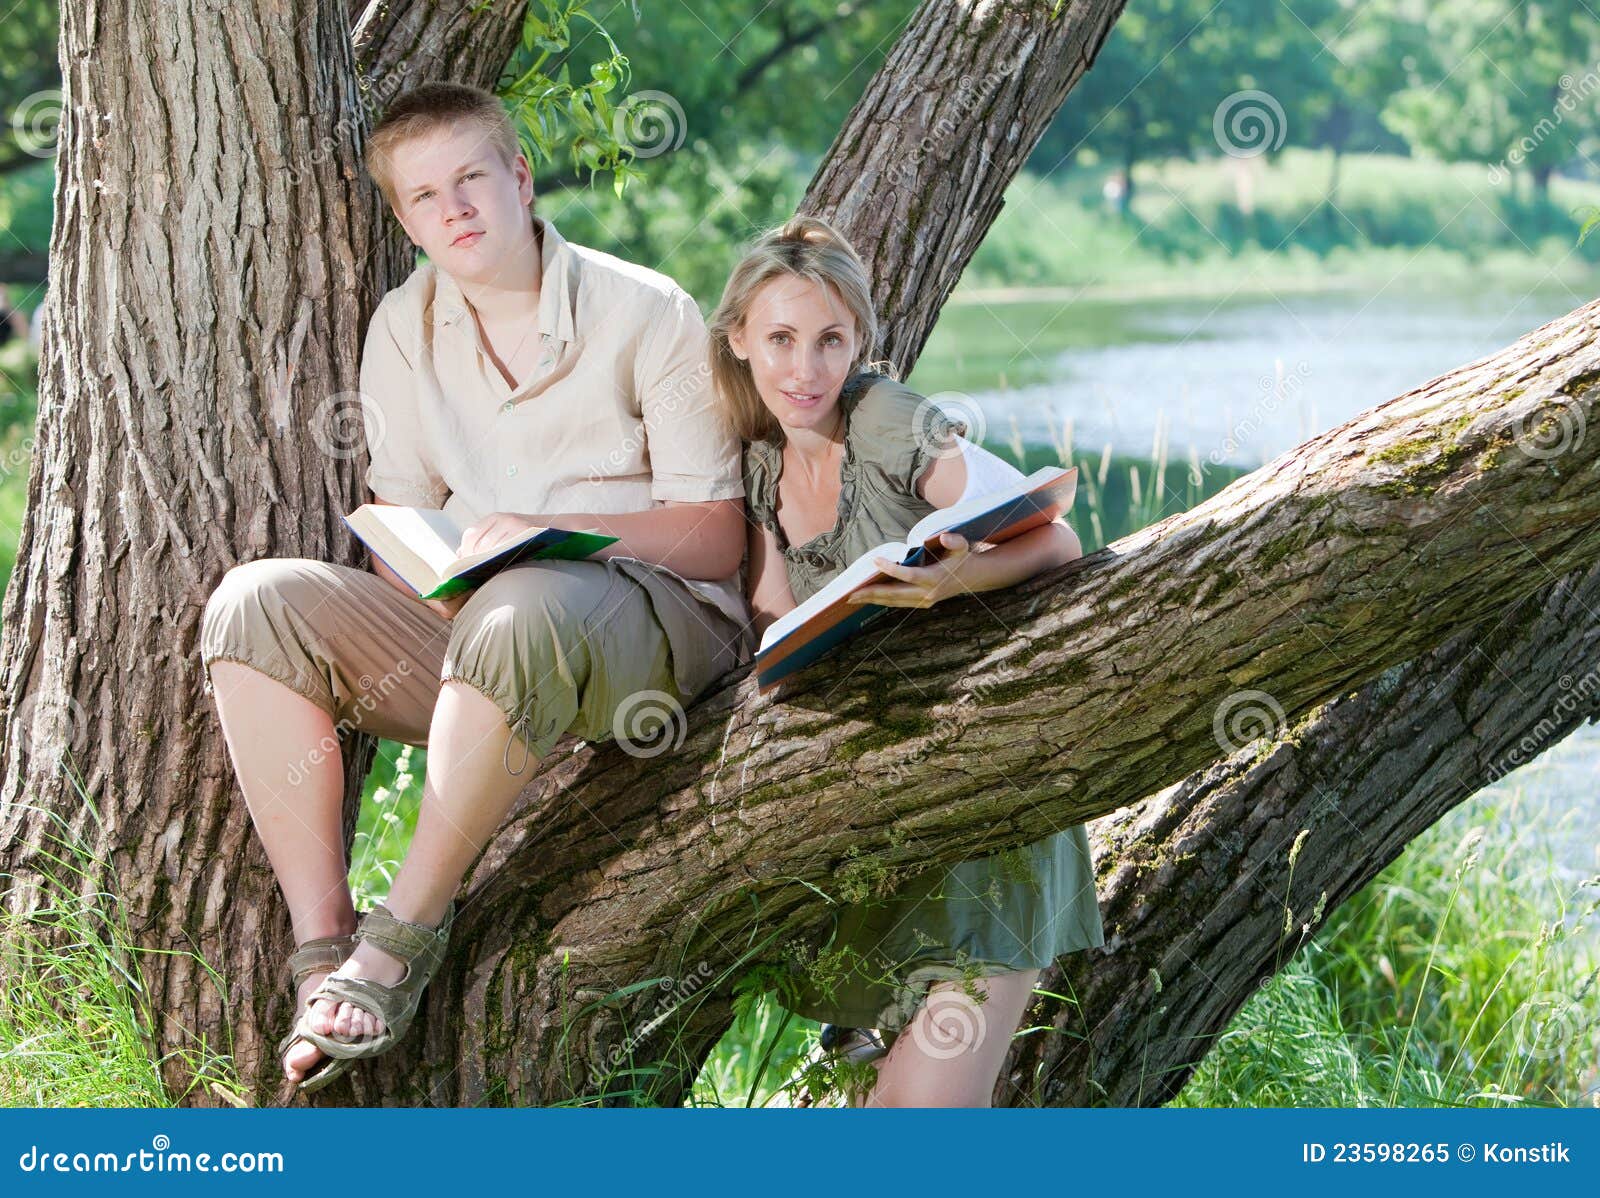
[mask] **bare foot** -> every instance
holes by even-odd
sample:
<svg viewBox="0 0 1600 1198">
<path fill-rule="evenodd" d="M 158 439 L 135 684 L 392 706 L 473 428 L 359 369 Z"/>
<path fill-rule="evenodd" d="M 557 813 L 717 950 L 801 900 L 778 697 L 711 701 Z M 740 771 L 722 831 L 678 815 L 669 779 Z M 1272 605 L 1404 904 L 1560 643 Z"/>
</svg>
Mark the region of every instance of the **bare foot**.
<svg viewBox="0 0 1600 1198">
<path fill-rule="evenodd" d="M 320 1034 L 356 1041 L 368 1039 L 379 1034 L 384 1028 L 383 1020 L 351 1003 L 319 998 L 311 1004 L 307 1018 L 308 1025 Z M 336 972 L 337 976 L 365 978 L 385 986 L 396 985 L 406 974 L 406 963 L 362 940 L 348 960 Z M 322 1054 L 312 1044 L 311 1049 L 318 1057 Z M 299 1051 L 304 1042 L 294 1050 Z"/>
<path fill-rule="evenodd" d="M 324 1054 L 317 1046 L 306 1040 L 300 1039 L 293 1042 L 283 1055 L 284 1075 L 289 1081 L 297 1083 L 305 1078 L 322 1058 Z M 327 972 L 310 974 L 298 987 L 296 999 L 296 1023 L 305 1008 L 306 999 L 327 976 Z"/>
</svg>

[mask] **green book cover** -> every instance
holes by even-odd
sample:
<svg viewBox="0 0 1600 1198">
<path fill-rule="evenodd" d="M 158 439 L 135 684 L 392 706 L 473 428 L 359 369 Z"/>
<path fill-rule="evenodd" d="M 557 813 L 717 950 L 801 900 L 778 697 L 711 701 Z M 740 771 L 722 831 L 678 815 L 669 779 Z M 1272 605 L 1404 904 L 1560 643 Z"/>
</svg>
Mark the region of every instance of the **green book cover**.
<svg viewBox="0 0 1600 1198">
<path fill-rule="evenodd" d="M 538 560 L 580 560 L 591 556 L 600 549 L 615 542 L 617 537 L 605 534 L 559 530 L 562 534 L 559 539 L 541 544 L 536 540 L 516 547 L 503 554 L 490 558 L 458 576 L 447 580 L 422 597 L 426 599 L 447 599 L 474 589 L 500 570 L 514 563 Z"/>
</svg>

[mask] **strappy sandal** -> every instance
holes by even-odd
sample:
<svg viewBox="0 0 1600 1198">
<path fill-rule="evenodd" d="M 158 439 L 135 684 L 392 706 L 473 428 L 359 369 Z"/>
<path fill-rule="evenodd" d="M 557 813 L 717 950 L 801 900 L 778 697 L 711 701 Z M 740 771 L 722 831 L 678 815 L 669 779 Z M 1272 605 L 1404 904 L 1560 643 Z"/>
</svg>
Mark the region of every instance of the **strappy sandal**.
<svg viewBox="0 0 1600 1198">
<path fill-rule="evenodd" d="M 299 945 L 287 960 L 287 967 L 292 979 L 291 986 L 298 1004 L 298 987 L 309 974 L 334 971 L 347 960 L 354 951 L 357 941 L 355 935 L 340 935 L 311 939 Z M 297 1090 L 307 1092 L 321 1087 L 348 1068 L 348 1062 L 337 1062 L 325 1055 L 322 1060 L 296 1084 Z M 295 1041 L 302 1038 L 299 1028 L 303 1011 L 293 1027 L 278 1043 L 277 1050 L 281 1071 L 286 1053 Z"/>
<path fill-rule="evenodd" d="M 341 1061 L 340 1073 L 353 1061 L 376 1057 L 388 1051 L 403 1038 L 418 1008 L 421 994 L 444 958 L 455 911 L 453 900 L 438 928 L 397 919 L 381 903 L 365 913 L 354 935 L 406 963 L 406 974 L 392 987 L 367 979 L 331 974 L 307 999 L 307 1011 L 317 999 L 350 1003 L 383 1021 L 383 1030 L 374 1036 L 353 1040 L 316 1032 L 302 1019 L 296 1033 L 322 1050 L 327 1057 Z"/>
</svg>

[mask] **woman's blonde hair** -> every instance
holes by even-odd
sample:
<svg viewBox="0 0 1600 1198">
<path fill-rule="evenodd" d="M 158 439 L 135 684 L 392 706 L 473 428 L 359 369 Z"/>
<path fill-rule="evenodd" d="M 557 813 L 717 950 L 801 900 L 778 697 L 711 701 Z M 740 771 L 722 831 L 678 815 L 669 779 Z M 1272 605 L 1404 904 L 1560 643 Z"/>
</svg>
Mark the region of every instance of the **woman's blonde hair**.
<svg viewBox="0 0 1600 1198">
<path fill-rule="evenodd" d="M 858 342 L 852 373 L 866 365 L 877 341 L 878 329 L 867 268 L 843 234 L 823 218 L 799 215 L 758 237 L 732 271 L 720 302 L 709 321 L 712 377 L 719 407 L 729 425 L 743 441 L 782 440 L 781 426 L 760 399 L 748 363 L 734 355 L 729 335 L 743 328 L 755 294 L 770 280 L 784 275 L 802 277 L 834 290 L 854 316 Z M 889 373 L 887 363 L 872 363 Z"/>
</svg>

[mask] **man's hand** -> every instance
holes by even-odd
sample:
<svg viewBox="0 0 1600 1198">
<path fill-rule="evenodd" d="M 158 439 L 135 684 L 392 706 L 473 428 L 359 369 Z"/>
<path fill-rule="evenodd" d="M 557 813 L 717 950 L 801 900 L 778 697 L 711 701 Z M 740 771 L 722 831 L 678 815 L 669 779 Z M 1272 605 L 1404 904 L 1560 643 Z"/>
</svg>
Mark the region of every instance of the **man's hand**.
<svg viewBox="0 0 1600 1198">
<path fill-rule="evenodd" d="M 456 552 L 459 557 L 491 549 L 534 527 L 545 527 L 538 517 L 523 514 L 500 512 L 491 515 L 464 530 L 461 543 Z"/>
<path fill-rule="evenodd" d="M 467 591 L 450 598 L 441 600 L 425 600 L 426 605 L 447 620 L 453 619 L 454 616 L 471 596 L 473 592 Z"/>
</svg>

